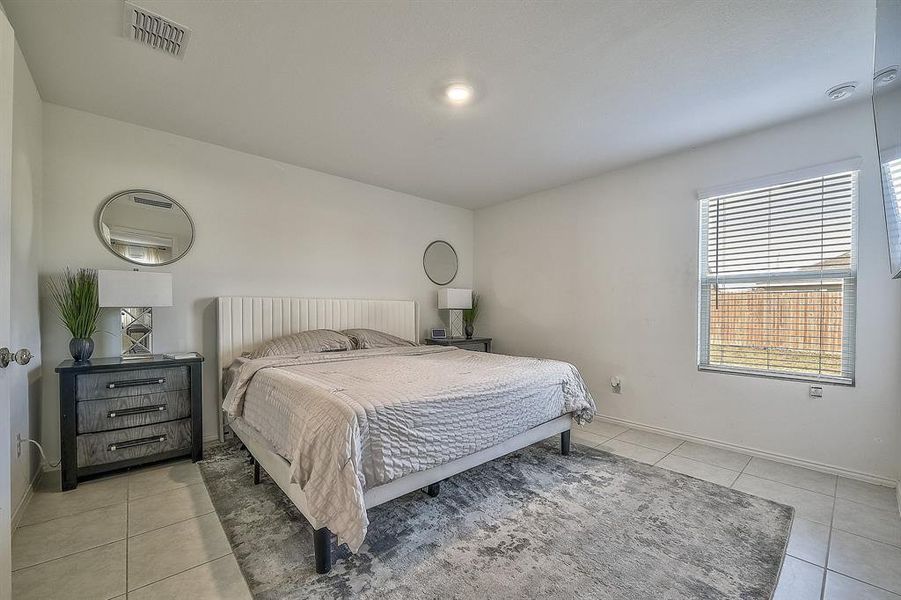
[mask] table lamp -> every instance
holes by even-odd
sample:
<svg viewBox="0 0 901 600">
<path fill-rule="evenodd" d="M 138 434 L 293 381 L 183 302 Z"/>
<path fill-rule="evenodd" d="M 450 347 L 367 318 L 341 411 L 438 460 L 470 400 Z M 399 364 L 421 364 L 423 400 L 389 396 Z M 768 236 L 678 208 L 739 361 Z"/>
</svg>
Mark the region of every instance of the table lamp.
<svg viewBox="0 0 901 600">
<path fill-rule="evenodd" d="M 136 359 L 152 357 L 152 337 L 153 329 L 152 306 L 173 306 L 172 277 L 171 273 L 144 272 L 140 271 L 98 270 L 99 306 L 120 308 L 122 359 Z"/>
<path fill-rule="evenodd" d="M 441 288 L 438 293 L 438 308 L 441 310 L 448 309 L 449 316 L 448 320 L 449 322 L 450 336 L 454 338 L 463 337 L 463 318 L 462 309 L 472 309 L 472 289 L 448 288 Z"/>
</svg>

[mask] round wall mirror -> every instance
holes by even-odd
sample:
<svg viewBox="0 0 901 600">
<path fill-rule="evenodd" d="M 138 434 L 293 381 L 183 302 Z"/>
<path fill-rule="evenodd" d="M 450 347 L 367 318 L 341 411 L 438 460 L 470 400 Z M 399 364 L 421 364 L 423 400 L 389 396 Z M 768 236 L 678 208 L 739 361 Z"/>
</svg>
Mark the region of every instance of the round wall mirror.
<svg viewBox="0 0 901 600">
<path fill-rule="evenodd" d="M 100 211 L 98 219 L 98 233 L 101 240 L 111 252 L 132 263 L 142 265 L 165 265 L 176 261 L 188 252 L 194 242 L 194 225 L 186 210 L 175 200 L 163 194 L 147 190 L 127 190 L 114 195 L 105 202 Z"/>
<path fill-rule="evenodd" d="M 458 257 L 453 247 L 448 243 L 440 239 L 429 244 L 426 249 L 423 256 L 423 266 L 427 276 L 432 282 L 438 285 L 447 285 L 455 278 L 458 268 Z"/>
</svg>

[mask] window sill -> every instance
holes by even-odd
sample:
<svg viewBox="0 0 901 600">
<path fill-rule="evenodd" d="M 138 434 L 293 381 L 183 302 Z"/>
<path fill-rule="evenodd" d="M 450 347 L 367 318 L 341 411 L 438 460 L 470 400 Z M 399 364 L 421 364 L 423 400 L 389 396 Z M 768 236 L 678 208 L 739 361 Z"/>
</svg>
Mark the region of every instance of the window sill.
<svg viewBox="0 0 901 600">
<path fill-rule="evenodd" d="M 715 366 L 699 365 L 698 370 L 702 372 L 706 372 L 745 376 L 788 381 L 794 381 L 830 385 L 836 385 L 854 387 L 856 381 L 852 378 L 819 376 L 777 372 L 759 371 L 748 369 L 743 369 Z"/>
</svg>

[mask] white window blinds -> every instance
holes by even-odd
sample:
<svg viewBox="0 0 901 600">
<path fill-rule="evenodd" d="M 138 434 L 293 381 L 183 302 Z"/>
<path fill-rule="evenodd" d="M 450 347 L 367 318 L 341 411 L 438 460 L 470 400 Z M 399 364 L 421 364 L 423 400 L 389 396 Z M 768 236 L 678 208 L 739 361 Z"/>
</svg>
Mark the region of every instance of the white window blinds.
<svg viewBox="0 0 901 600">
<path fill-rule="evenodd" d="M 883 163 L 883 184 L 885 208 L 889 246 L 890 262 L 893 275 L 897 276 L 901 269 L 901 158 L 897 158 Z M 901 148 L 893 150 L 895 154 L 901 153 Z"/>
<path fill-rule="evenodd" d="M 889 187 L 892 192 L 892 197 L 894 201 L 896 211 L 901 212 L 901 158 L 899 158 L 888 162 L 883 165 L 884 173 Z"/>
<path fill-rule="evenodd" d="M 856 285 L 856 223 L 857 171 L 848 171 L 725 195 L 701 198 L 699 294 L 699 367 L 760 375 L 812 379 L 841 383 L 853 383 Z"/>
</svg>

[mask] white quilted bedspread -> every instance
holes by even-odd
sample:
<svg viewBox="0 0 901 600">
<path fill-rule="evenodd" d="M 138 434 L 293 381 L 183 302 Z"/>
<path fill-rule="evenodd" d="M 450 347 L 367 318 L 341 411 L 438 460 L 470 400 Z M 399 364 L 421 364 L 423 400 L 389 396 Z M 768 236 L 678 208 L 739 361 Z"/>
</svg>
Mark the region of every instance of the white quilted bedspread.
<svg viewBox="0 0 901 600">
<path fill-rule="evenodd" d="M 492 446 L 569 412 L 579 421 L 589 421 L 597 408 L 575 366 L 559 361 L 481 353 L 434 345 L 314 354 L 258 359 L 243 362 L 222 406 L 231 417 L 240 417 L 257 431 L 291 464 L 292 480 L 303 488 L 310 512 L 356 552 L 364 541 L 368 524 L 363 491 L 414 472 L 429 469 Z"/>
</svg>

